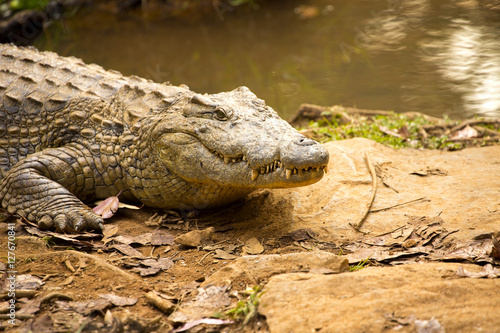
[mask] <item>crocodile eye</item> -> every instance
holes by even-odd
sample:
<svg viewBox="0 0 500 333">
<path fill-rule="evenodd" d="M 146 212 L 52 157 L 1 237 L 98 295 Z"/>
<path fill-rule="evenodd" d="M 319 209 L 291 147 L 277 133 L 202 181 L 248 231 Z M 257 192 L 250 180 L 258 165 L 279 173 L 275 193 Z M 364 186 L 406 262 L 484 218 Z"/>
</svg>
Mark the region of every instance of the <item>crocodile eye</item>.
<svg viewBox="0 0 500 333">
<path fill-rule="evenodd" d="M 215 114 L 215 118 L 219 120 L 223 121 L 228 119 L 227 115 L 225 111 L 221 109 L 216 109 L 214 113 Z"/>
</svg>

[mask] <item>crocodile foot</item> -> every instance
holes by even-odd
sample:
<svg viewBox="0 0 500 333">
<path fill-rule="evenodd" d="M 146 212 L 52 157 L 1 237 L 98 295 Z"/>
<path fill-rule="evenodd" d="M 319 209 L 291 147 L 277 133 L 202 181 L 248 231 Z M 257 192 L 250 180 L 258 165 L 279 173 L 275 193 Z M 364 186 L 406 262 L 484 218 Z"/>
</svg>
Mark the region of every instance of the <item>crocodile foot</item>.
<svg viewBox="0 0 500 333">
<path fill-rule="evenodd" d="M 65 209 L 52 213 L 54 214 L 46 213 L 38 220 L 38 227 L 43 230 L 54 230 L 61 232 L 80 232 L 88 230 L 103 230 L 103 221 L 102 217 L 95 213 L 87 207 L 73 207 Z"/>
</svg>

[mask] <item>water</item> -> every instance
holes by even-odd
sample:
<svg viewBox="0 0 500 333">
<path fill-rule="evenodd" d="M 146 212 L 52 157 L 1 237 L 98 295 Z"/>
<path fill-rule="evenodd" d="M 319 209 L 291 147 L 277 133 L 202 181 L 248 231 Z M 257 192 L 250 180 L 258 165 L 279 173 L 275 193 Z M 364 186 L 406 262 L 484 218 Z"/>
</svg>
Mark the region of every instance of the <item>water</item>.
<svg viewBox="0 0 500 333">
<path fill-rule="evenodd" d="M 467 118 L 475 115 L 500 117 L 500 6 L 492 0 L 370 0 L 329 1 L 325 0 L 289 1 L 269 1 L 256 10 L 241 10 L 234 13 L 194 20 L 184 19 L 165 20 L 143 19 L 139 14 L 121 17 L 99 11 L 82 12 L 61 24 L 54 24 L 35 45 L 42 49 L 50 49 L 62 55 L 72 55 L 128 75 L 134 74 L 161 82 L 169 81 L 173 84 L 186 84 L 194 91 L 212 93 L 229 90 L 241 85 L 247 86 L 286 118 L 290 117 L 301 103 L 353 106 L 358 108 L 392 110 L 398 112 L 417 111 L 436 116 L 448 115 L 453 118 Z"/>
</svg>

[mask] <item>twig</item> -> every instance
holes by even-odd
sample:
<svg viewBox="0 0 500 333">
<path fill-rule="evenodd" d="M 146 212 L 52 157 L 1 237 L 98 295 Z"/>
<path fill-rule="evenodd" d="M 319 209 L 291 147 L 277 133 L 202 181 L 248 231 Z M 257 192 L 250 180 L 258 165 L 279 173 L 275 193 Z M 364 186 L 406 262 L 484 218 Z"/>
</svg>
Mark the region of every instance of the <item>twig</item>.
<svg viewBox="0 0 500 333">
<path fill-rule="evenodd" d="M 492 136 L 493 138 L 494 139 L 499 136 L 500 136 L 500 132 L 484 127 L 478 126 L 471 126 L 479 132 L 481 133 L 482 131 L 482 135 Z"/>
<path fill-rule="evenodd" d="M 366 162 L 372 178 L 372 194 L 369 203 L 365 209 L 365 211 L 360 221 L 356 224 L 354 224 L 350 223 L 351 227 L 353 227 L 356 231 L 361 232 L 360 229 L 370 211 L 370 209 L 374 201 L 375 195 L 376 195 L 377 183 L 377 177 L 375 169 L 372 163 L 369 155 L 367 151 L 365 151 L 365 156 Z"/>
<path fill-rule="evenodd" d="M 109 270 L 129 280 L 135 280 L 135 281 L 139 280 L 137 277 L 119 268 L 96 256 L 85 253 L 80 252 L 73 250 L 66 250 L 64 251 L 48 253 L 45 255 L 50 256 L 54 255 L 59 257 L 63 253 L 71 254 L 78 257 L 91 259 L 96 265 Z"/>
<path fill-rule="evenodd" d="M 402 226 L 401 226 L 395 229 L 381 234 L 375 235 L 375 237 L 379 237 L 387 235 L 399 230 L 407 226 L 408 225 L 404 225 Z"/>
<path fill-rule="evenodd" d="M 196 264 L 201 266 L 201 262 L 209 255 L 215 253 L 215 251 L 211 251 L 207 253 L 197 262 L 198 263 Z"/>
<path fill-rule="evenodd" d="M 48 302 L 54 298 L 61 299 L 67 301 L 73 301 L 73 299 L 72 297 L 65 294 L 60 293 L 56 292 L 53 292 L 46 295 L 40 300 L 41 304 Z"/>
<path fill-rule="evenodd" d="M 470 120 L 466 120 L 451 129 L 451 132 L 454 132 L 463 128 L 467 126 L 467 125 L 471 126 L 478 125 L 491 124 L 495 125 L 496 124 L 500 124 L 500 119 L 472 119 Z"/>
<path fill-rule="evenodd" d="M 17 313 L 16 314 L 15 318 L 20 320 L 24 320 L 31 319 L 35 317 L 34 315 L 25 314 L 21 314 Z M 12 319 L 10 314 L 0 314 L 0 320 L 7 320 Z"/>
<path fill-rule="evenodd" d="M 66 259 L 64 263 L 67 268 L 73 273 L 77 272 L 76 271 L 76 270 L 68 259 L 67 261 Z"/>
<path fill-rule="evenodd" d="M 373 213 L 388 210 L 397 207 L 403 206 L 408 204 L 413 203 L 420 201 L 423 201 L 428 198 L 424 197 L 421 197 L 421 198 L 416 199 L 401 203 L 383 208 L 378 209 L 370 210 L 370 213 Z"/>
<path fill-rule="evenodd" d="M 16 290 L 15 293 L 15 297 L 19 299 L 20 298 L 24 298 L 24 297 L 28 298 L 32 298 L 36 296 L 39 292 L 40 291 L 34 290 Z M 11 297 L 9 294 L 9 292 L 4 292 L 0 294 L 0 300 L 4 300 L 12 298 Z"/>
<path fill-rule="evenodd" d="M 148 301 L 157 308 L 163 312 L 167 313 L 168 314 L 172 313 L 175 309 L 176 305 L 169 300 L 162 297 L 155 292 L 151 291 L 147 293 L 146 292 L 145 296 Z"/>
<path fill-rule="evenodd" d="M 473 142 L 475 141 L 484 143 L 495 142 L 499 141 L 499 138 L 491 138 L 487 139 L 485 138 L 475 137 L 473 138 L 462 138 L 448 139 L 447 142 Z"/>
</svg>

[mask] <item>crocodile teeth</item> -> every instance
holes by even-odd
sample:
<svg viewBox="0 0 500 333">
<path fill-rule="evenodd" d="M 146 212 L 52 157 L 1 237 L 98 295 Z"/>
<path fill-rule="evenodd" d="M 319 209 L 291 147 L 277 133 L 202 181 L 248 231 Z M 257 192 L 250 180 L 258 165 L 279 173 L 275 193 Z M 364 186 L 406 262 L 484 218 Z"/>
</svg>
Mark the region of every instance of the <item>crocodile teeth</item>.
<svg viewBox="0 0 500 333">
<path fill-rule="evenodd" d="M 235 163 L 236 163 L 237 159 L 232 159 L 232 162 Z"/>
<path fill-rule="evenodd" d="M 324 171 L 326 175 L 328 172 L 328 166 L 327 164 L 324 168 Z"/>
<path fill-rule="evenodd" d="M 228 157 L 224 157 L 224 163 L 227 164 L 230 162 L 230 158 Z"/>
<path fill-rule="evenodd" d="M 242 159 L 243 161 L 247 161 L 247 160 L 246 156 L 243 156 Z"/>
<path fill-rule="evenodd" d="M 289 179 L 292 173 L 292 170 L 290 169 L 286 169 L 286 179 Z"/>
<path fill-rule="evenodd" d="M 252 181 L 255 181 L 259 175 L 259 171 L 255 169 L 252 169 L 252 176 L 251 174 Z"/>
</svg>

